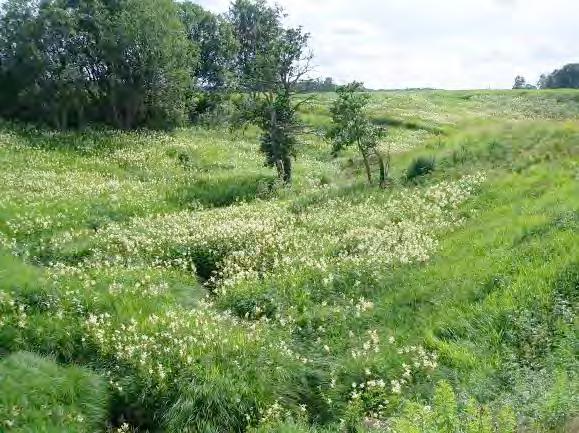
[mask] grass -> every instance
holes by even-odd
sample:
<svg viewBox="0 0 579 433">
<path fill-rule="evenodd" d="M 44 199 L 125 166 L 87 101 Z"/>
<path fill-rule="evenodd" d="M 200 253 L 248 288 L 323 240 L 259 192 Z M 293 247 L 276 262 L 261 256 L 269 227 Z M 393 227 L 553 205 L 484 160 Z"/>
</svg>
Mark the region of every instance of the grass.
<svg viewBox="0 0 579 433">
<path fill-rule="evenodd" d="M 62 426 L 66 425 L 66 431 L 73 433 L 90 433 L 104 428 L 108 409 L 107 395 L 104 380 L 84 369 L 77 367 L 60 367 L 52 361 L 27 353 L 14 353 L 0 361 L 0 386 L 2 390 L 0 397 L 0 417 L 3 422 L 2 429 L 22 433 L 51 433 L 62 432 Z"/>
<path fill-rule="evenodd" d="M 93 131 L 61 134 L 4 124 L 0 133 L 0 304 L 0 370 L 8 372 L 0 391 L 0 423 L 6 431 L 51 431 L 55 419 L 37 408 L 48 405 L 83 417 L 57 419 L 68 431 L 209 432 L 279 432 L 385 431 L 388 424 L 400 433 L 415 431 L 497 431 L 544 432 L 573 431 L 579 408 L 576 346 L 579 279 L 579 106 L 575 91 L 465 92 L 375 92 L 371 115 L 375 122 L 389 127 L 382 148 L 392 152 L 391 185 L 385 190 L 366 186 L 361 162 L 353 151 L 332 159 L 329 146 L 316 135 L 302 136 L 292 188 L 279 187 L 259 154 L 255 130 L 241 133 L 195 128 L 166 133 Z M 314 130 L 326 127 L 331 94 L 322 94 L 300 113 Z M 419 159 L 436 160 L 436 170 L 420 175 L 420 182 L 406 182 L 408 168 Z M 21 406 L 19 424 L 10 424 L 13 405 Z M 26 399 L 27 404 L 4 401 L 2 395 Z M 63 385 L 51 387 L 48 377 Z M 62 400 L 59 391 L 74 398 Z"/>
</svg>

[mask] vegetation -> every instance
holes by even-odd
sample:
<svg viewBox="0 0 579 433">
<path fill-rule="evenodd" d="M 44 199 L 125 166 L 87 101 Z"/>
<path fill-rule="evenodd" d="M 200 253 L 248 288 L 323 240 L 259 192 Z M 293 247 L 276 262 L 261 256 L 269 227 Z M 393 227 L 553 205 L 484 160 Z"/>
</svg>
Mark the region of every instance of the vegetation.
<svg viewBox="0 0 579 433">
<path fill-rule="evenodd" d="M 337 91 L 338 96 L 331 108 L 333 125 L 328 132 L 328 137 L 334 142 L 332 151 L 335 156 L 347 146 L 355 145 L 363 160 L 368 182 L 372 184 L 372 173 L 370 165 L 370 155 L 375 156 L 378 162 L 380 173 L 380 185 L 385 185 L 388 169 L 378 148 L 378 144 L 382 134 L 381 130 L 371 122 L 366 112 L 370 98 L 368 94 L 362 93 L 363 87 L 362 83 L 353 82 L 345 86 L 339 87 Z"/>
<path fill-rule="evenodd" d="M 307 50 L 309 36 L 299 28 L 284 28 L 282 8 L 268 6 L 264 0 L 238 0 L 232 3 L 227 16 L 217 16 L 190 2 L 139 0 L 73 2 L 66 0 L 9 0 L 2 7 L 0 16 L 0 116 L 48 125 L 61 130 L 97 123 L 128 130 L 142 127 L 161 129 L 184 125 L 187 119 L 197 121 L 212 111 L 222 114 L 221 107 L 241 96 L 241 103 L 237 103 L 238 113 L 227 117 L 252 123 L 263 129 L 261 150 L 266 156 L 266 165 L 276 168 L 280 180 L 290 183 L 299 127 L 292 95 L 303 88 L 302 82 L 310 69 L 311 54 Z"/>
<path fill-rule="evenodd" d="M 434 171 L 436 162 L 433 158 L 419 157 L 412 161 L 407 171 L 406 178 L 410 181 L 416 181 L 419 177 L 424 176 Z"/>
<path fill-rule="evenodd" d="M 27 353 L 16 353 L 0 360 L 0 417 L 3 431 L 18 432 L 40 432 L 45 433 L 62 431 L 62 425 L 66 426 L 66 432 L 89 433 L 104 429 L 108 405 L 105 381 L 93 374 L 78 367 L 60 367 L 53 361 Z"/>
<path fill-rule="evenodd" d="M 472 433 L 573 432 L 578 424 L 577 312 L 579 307 L 579 94 L 573 90 L 443 92 L 439 91 L 367 92 L 359 82 L 341 86 L 311 77 L 310 36 L 300 27 L 287 27 L 283 10 L 263 0 L 235 0 L 227 13 L 218 17 L 195 4 L 173 0 L 5 0 L 0 10 L 0 234 L 0 432 L 157 433 L 330 433 Z M 541 78 L 539 88 L 577 87 L 577 65 L 570 65 Z M 376 164 L 381 188 L 368 188 Z M 535 89 L 518 75 L 514 89 Z"/>
<path fill-rule="evenodd" d="M 259 155 L 260 131 L 250 128 L 244 133 L 192 127 L 165 132 L 124 132 L 114 131 L 54 132 L 4 123 L 0 129 L 0 424 L 7 433 L 26 431 L 177 432 L 382 432 L 389 428 L 398 433 L 419 431 L 572 432 L 579 414 L 576 347 L 579 270 L 578 227 L 579 108 L 576 91 L 374 92 L 364 112 L 373 124 L 389 127 L 376 148 L 392 152 L 389 189 L 367 188 L 365 168 L 356 148 L 346 147 L 334 159 L 331 144 L 312 133 L 297 148 L 292 187 L 279 188 Z M 295 115 L 313 131 L 331 129 L 334 94 L 328 93 L 298 107 Z M 436 158 L 436 169 L 418 182 L 407 182 L 407 166 L 424 154 Z"/>
<path fill-rule="evenodd" d="M 324 80 L 320 79 L 307 79 L 303 80 L 298 83 L 298 87 L 299 91 L 303 93 L 324 92 L 335 92 L 338 86 L 334 82 L 333 77 L 327 77 Z"/>
<path fill-rule="evenodd" d="M 244 0 L 240 0 L 233 4 L 230 13 L 230 19 L 240 42 L 240 47 L 236 63 L 241 88 L 246 94 L 244 108 L 241 115 L 244 120 L 256 124 L 262 130 L 260 151 L 266 156 L 266 165 L 276 168 L 279 180 L 289 184 L 292 176 L 292 159 L 295 155 L 296 138 L 299 128 L 296 110 L 300 103 L 296 105 L 291 98 L 296 92 L 299 81 L 310 71 L 311 54 L 307 52 L 309 34 L 303 32 L 301 28 L 287 29 L 282 26 L 282 9 L 269 7 L 262 1 L 255 3 Z"/>
<path fill-rule="evenodd" d="M 525 78 L 524 77 L 519 75 L 515 79 L 513 87 L 514 90 L 518 90 L 523 89 L 529 90 L 536 89 L 537 87 L 531 84 L 527 83 Z"/>
<path fill-rule="evenodd" d="M 554 71 L 550 74 L 546 75 L 542 75 L 539 81 L 539 87 L 543 89 L 572 88 L 576 89 L 579 88 L 579 64 L 568 64 L 560 69 Z"/>
<path fill-rule="evenodd" d="M 45 123 L 60 128 L 85 125 L 89 122 L 103 122 L 119 128 L 130 129 L 146 125 L 156 127 L 178 124 L 185 115 L 191 83 L 188 69 L 197 56 L 187 40 L 173 0 L 124 0 L 120 2 L 108 2 L 100 0 L 81 2 L 58 0 L 38 2 L 31 0 L 12 0 L 4 3 L 0 19 L 0 86 L 3 90 L 0 102 L 0 114 L 5 117 Z"/>
</svg>

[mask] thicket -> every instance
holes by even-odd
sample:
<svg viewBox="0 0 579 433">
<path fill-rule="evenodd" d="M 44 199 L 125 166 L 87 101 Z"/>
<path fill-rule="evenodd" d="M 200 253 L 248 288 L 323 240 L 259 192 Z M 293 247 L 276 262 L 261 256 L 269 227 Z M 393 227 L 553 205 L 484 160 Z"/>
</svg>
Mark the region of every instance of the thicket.
<svg viewBox="0 0 579 433">
<path fill-rule="evenodd" d="M 308 78 L 312 56 L 308 49 L 309 35 L 300 28 L 287 28 L 284 24 L 284 12 L 280 7 L 270 6 L 263 0 L 235 0 L 227 13 L 219 17 L 192 3 L 169 0 L 89 0 L 85 1 L 57 0 L 8 0 L 0 11 L 0 117 L 47 125 L 58 129 L 81 128 L 91 124 L 104 124 L 120 129 L 153 128 L 169 128 L 200 120 L 224 122 L 224 117 L 236 124 L 251 122 L 262 130 L 261 149 L 267 166 L 275 167 L 280 181 L 290 182 L 292 173 L 292 161 L 300 127 L 293 95 L 317 81 Z M 325 87 L 332 87 L 331 79 L 324 82 Z"/>
<path fill-rule="evenodd" d="M 59 129 L 83 127 L 93 124 L 103 124 L 122 129 L 175 127 L 218 108 L 231 94 L 253 90 L 272 89 L 272 81 L 280 81 L 280 76 L 294 70 L 295 50 L 302 51 L 307 41 L 300 29 L 284 29 L 282 9 L 268 6 L 263 0 L 235 0 L 226 15 L 216 15 L 193 3 L 170 0 L 7 0 L 0 9 L 0 117 L 42 124 Z M 248 87 L 248 77 L 259 77 L 260 82 Z"/>
<path fill-rule="evenodd" d="M 545 75 L 546 74 L 541 75 L 537 86 L 542 89 L 572 88 L 579 88 L 579 64 L 568 64 L 556 70 L 549 74 Z"/>
</svg>

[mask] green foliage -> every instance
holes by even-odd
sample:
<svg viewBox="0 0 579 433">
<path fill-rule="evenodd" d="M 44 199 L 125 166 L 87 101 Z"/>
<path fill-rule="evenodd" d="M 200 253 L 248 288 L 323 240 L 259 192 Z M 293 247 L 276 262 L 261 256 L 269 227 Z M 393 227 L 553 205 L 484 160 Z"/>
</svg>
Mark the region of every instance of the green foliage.
<svg viewBox="0 0 579 433">
<path fill-rule="evenodd" d="M 384 184 L 387 176 L 386 167 L 378 148 L 378 142 L 382 135 L 382 131 L 373 125 L 368 116 L 367 109 L 370 97 L 367 93 L 363 93 L 363 83 L 354 82 L 345 86 L 339 87 L 337 91 L 338 96 L 330 109 L 333 123 L 327 135 L 332 140 L 333 146 L 332 153 L 336 155 L 345 148 L 355 144 L 364 162 L 368 182 L 372 184 L 372 177 L 369 159 L 372 153 L 377 157 L 380 169 L 380 185 Z"/>
<path fill-rule="evenodd" d="M 238 85 L 244 90 L 252 92 L 270 92 L 279 81 L 279 68 L 281 60 L 280 53 L 280 45 L 285 31 L 282 24 L 283 12 L 279 6 L 271 7 L 263 0 L 237 0 L 230 5 L 228 17 L 234 31 L 238 46 L 235 58 L 235 68 Z"/>
<path fill-rule="evenodd" d="M 91 433 L 104 428 L 108 406 L 106 387 L 104 381 L 88 371 L 77 367 L 60 367 L 53 361 L 27 353 L 17 353 L 0 360 L 0 429 L 7 433 L 23 433 L 27 432 L 54 433 L 65 431 L 72 433 Z"/>
<path fill-rule="evenodd" d="M 152 1 L 124 0 L 120 2 L 108 2 L 97 0 L 87 2 L 11 0 L 4 4 L 0 17 L 0 86 L 3 90 L 0 102 L 0 113 L 6 117 L 43 123 L 59 128 L 84 126 L 90 122 L 105 122 L 119 128 L 129 129 L 141 126 L 158 127 L 173 126 L 182 122 L 187 111 L 191 79 L 189 68 L 195 62 L 191 45 L 187 40 L 173 0 Z"/>
<path fill-rule="evenodd" d="M 0 355 L 3 359 L 23 350 L 57 359 L 59 376 L 73 364 L 92 369 L 108 385 L 112 403 L 97 430 L 106 422 L 129 431 L 180 431 L 184 430 L 284 432 L 383 431 L 397 420 L 402 431 L 434 431 L 458 427 L 466 432 L 523 431 L 562 431 L 578 415 L 576 354 L 578 185 L 576 181 L 579 144 L 577 92 L 376 92 L 367 110 L 373 119 L 396 119 L 379 148 L 391 147 L 396 179 L 403 177 L 410 162 L 424 153 L 437 157 L 437 170 L 418 184 L 394 181 L 388 190 L 368 189 L 355 149 L 346 148 L 333 160 L 326 142 L 313 134 L 296 149 L 293 186 L 269 193 L 270 172 L 263 165 L 255 128 L 240 133 L 192 127 L 167 133 L 95 131 L 59 133 L 1 125 L 0 133 L 0 207 Z M 316 129 L 327 122 L 335 95 L 323 94 L 309 105 L 300 105 L 297 115 Z M 21 395 L 36 395 L 29 373 L 22 380 Z M 83 392 L 77 403 L 95 395 Z M 449 385 L 432 386 L 444 379 Z"/>
<path fill-rule="evenodd" d="M 526 85 L 526 79 L 522 76 L 516 76 L 514 82 L 513 89 L 523 89 Z"/>
<path fill-rule="evenodd" d="M 199 60 L 193 74 L 202 88 L 213 92 L 224 89 L 233 78 L 233 63 L 237 48 L 237 42 L 231 24 L 221 16 L 217 16 L 198 5 L 190 2 L 183 2 L 178 4 L 180 18 L 184 25 L 186 33 L 192 44 L 199 49 Z"/>
<path fill-rule="evenodd" d="M 104 26 L 98 60 L 109 66 L 102 82 L 107 90 L 103 93 L 109 119 L 113 125 L 126 129 L 131 129 L 145 124 L 156 128 L 181 124 L 186 116 L 188 105 L 187 97 L 191 84 L 189 69 L 192 63 L 190 45 L 185 37 L 183 25 L 179 19 L 177 8 L 172 0 L 124 0 L 118 7 L 113 7 Z"/>
<path fill-rule="evenodd" d="M 169 198 L 181 206 L 188 207 L 193 209 L 200 206 L 207 207 L 220 207 L 229 206 L 237 203 L 248 202 L 258 199 L 266 199 L 273 195 L 276 179 L 271 176 L 252 173 L 246 176 L 237 178 L 232 178 L 228 176 L 205 178 L 201 178 L 192 180 L 191 184 L 177 187 L 169 193 Z"/>
<path fill-rule="evenodd" d="M 239 104 L 242 110 L 241 117 L 245 122 L 256 124 L 262 130 L 260 151 L 265 154 L 267 166 L 276 168 L 279 180 L 286 183 L 291 183 L 292 171 L 292 160 L 296 155 L 295 148 L 300 127 L 296 114 L 297 106 L 292 101 L 292 95 L 296 92 L 298 82 L 310 69 L 311 54 L 307 51 L 309 35 L 300 28 L 284 28 L 282 20 L 283 16 L 281 8 L 268 6 L 265 1 L 238 0 L 231 4 L 229 17 L 238 39 L 239 49 L 236 58 L 236 66 L 239 88 L 250 95 Z"/>
<path fill-rule="evenodd" d="M 579 88 L 579 64 L 568 64 L 559 69 L 554 71 L 548 75 L 542 75 L 539 81 L 539 87 L 543 89 L 575 88 L 574 89 Z"/>
<path fill-rule="evenodd" d="M 283 92 L 277 94 L 273 97 L 273 101 L 266 101 L 261 107 L 256 122 L 262 130 L 260 151 L 266 156 L 266 166 L 275 167 L 278 174 L 278 178 L 286 183 L 291 182 L 292 168 L 292 160 L 296 155 L 295 149 L 297 142 L 296 134 L 299 130 L 299 124 L 296 115 L 295 108 L 292 103 L 289 93 Z"/>
<path fill-rule="evenodd" d="M 302 93 L 325 92 L 335 92 L 338 87 L 334 82 L 333 77 L 327 77 L 323 80 L 319 78 L 315 79 L 304 79 L 298 83 L 298 92 Z"/>
<path fill-rule="evenodd" d="M 333 433 L 340 430 L 340 425 L 335 425 L 323 427 L 314 427 L 302 420 L 298 420 L 298 421 L 290 419 L 291 420 L 273 421 L 265 423 L 256 428 L 251 428 L 247 431 L 250 433 Z"/>
<path fill-rule="evenodd" d="M 392 432 L 398 433 L 515 433 L 517 426 L 515 416 L 511 407 L 505 405 L 496 411 L 491 411 L 489 407 L 481 405 L 471 397 L 463 408 L 459 408 L 454 391 L 448 382 L 442 381 L 436 385 L 432 407 L 406 401 L 402 416 L 393 420 Z"/>
<path fill-rule="evenodd" d="M 458 431 L 459 425 L 458 416 L 457 414 L 458 408 L 454 392 L 450 384 L 441 381 L 436 387 L 433 401 L 434 405 L 434 421 L 437 431 L 441 433 L 453 433 Z"/>
<path fill-rule="evenodd" d="M 531 84 L 527 83 L 525 78 L 522 76 L 517 76 L 515 79 L 513 87 L 514 90 L 519 90 L 524 89 L 529 90 L 536 89 L 537 87 Z"/>
</svg>

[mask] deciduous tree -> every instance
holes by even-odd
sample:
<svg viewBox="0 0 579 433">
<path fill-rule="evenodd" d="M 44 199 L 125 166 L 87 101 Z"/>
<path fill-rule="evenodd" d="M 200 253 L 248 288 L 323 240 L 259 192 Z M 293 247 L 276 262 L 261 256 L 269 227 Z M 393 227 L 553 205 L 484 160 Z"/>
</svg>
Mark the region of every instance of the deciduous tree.
<svg viewBox="0 0 579 433">
<path fill-rule="evenodd" d="M 311 54 L 308 50 L 309 35 L 300 28 L 284 28 L 282 22 L 282 12 L 280 8 L 268 6 L 264 1 L 238 0 L 232 4 L 229 16 L 238 40 L 239 50 L 235 62 L 239 88 L 247 95 L 248 100 L 245 105 L 246 119 L 258 125 L 262 129 L 261 150 L 266 155 L 266 165 L 276 168 L 280 180 L 290 183 L 292 175 L 292 159 L 295 155 L 296 137 L 300 128 L 296 113 L 298 105 L 303 102 L 294 102 L 292 97 L 296 92 L 299 82 L 310 70 Z"/>
<path fill-rule="evenodd" d="M 383 132 L 371 122 L 366 111 L 371 97 L 363 91 L 363 83 L 353 82 L 347 85 L 339 87 L 337 91 L 338 96 L 331 108 L 331 112 L 333 124 L 328 133 L 328 137 L 333 141 L 333 153 L 337 154 L 345 148 L 353 145 L 356 146 L 363 160 L 368 182 L 372 185 L 372 171 L 370 161 L 371 154 L 375 156 L 379 167 L 379 180 L 381 187 L 386 184 L 389 168 L 389 155 L 386 162 L 378 148 L 379 141 Z"/>
</svg>

